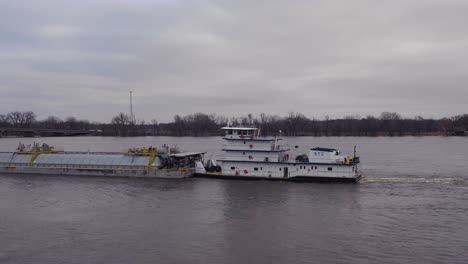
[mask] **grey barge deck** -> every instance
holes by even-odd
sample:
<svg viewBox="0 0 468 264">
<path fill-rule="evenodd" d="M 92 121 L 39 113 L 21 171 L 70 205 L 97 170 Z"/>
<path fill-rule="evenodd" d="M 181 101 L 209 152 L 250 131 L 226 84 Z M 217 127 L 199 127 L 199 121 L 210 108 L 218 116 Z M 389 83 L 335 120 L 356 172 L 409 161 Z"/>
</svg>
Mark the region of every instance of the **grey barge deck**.
<svg viewBox="0 0 468 264">
<path fill-rule="evenodd" d="M 4 152 L 0 152 L 0 173 L 5 174 L 34 174 L 57 175 L 109 176 L 136 177 L 177 178 L 189 177 L 193 176 L 195 168 L 195 162 L 202 159 L 204 153 L 200 152 L 170 153 L 153 148 L 154 151 L 121 153 L 117 152 L 66 152 L 50 148 L 45 150 L 41 149 L 30 151 Z"/>
</svg>

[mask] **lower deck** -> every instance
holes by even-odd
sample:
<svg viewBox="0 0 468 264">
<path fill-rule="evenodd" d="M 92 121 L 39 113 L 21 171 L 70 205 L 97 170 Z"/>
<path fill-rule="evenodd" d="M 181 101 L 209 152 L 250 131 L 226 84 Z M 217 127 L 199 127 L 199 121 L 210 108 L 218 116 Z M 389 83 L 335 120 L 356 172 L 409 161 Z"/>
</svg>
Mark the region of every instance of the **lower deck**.
<svg viewBox="0 0 468 264">
<path fill-rule="evenodd" d="M 228 161 L 221 161 L 221 172 L 217 174 L 224 176 L 231 176 L 236 179 L 240 177 L 249 178 L 276 179 L 286 179 L 326 181 L 334 181 L 337 179 L 356 181 L 360 178 L 360 164 L 358 163 L 351 164 L 341 163 L 334 164 L 326 163 L 316 163 L 306 162 L 302 163 L 294 162 L 262 162 Z"/>
</svg>

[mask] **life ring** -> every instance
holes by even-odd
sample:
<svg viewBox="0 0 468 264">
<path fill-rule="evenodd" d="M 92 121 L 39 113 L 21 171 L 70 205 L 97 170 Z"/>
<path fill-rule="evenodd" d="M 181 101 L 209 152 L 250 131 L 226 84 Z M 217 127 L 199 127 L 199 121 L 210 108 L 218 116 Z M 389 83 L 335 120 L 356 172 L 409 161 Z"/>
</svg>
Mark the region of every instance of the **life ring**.
<svg viewBox="0 0 468 264">
<path fill-rule="evenodd" d="M 244 170 L 244 174 L 248 174 L 248 171 L 246 170 Z"/>
<path fill-rule="evenodd" d="M 252 143 L 251 145 L 250 143 L 249 148 L 252 149 L 253 147 Z"/>
<path fill-rule="evenodd" d="M 251 161 L 253 158 L 253 156 L 249 155 L 248 157 Z"/>
</svg>

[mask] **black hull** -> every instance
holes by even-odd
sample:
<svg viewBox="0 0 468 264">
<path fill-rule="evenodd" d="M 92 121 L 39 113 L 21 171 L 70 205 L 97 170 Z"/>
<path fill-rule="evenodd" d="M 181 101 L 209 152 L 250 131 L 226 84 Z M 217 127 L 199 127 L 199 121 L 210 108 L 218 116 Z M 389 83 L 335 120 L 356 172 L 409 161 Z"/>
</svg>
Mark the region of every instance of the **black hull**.
<svg viewBox="0 0 468 264">
<path fill-rule="evenodd" d="M 361 179 L 361 175 L 360 175 L 355 178 L 351 178 L 331 177 L 319 177 L 301 176 L 297 176 L 292 178 L 286 179 L 290 181 L 309 182 L 319 182 L 330 183 L 334 182 L 339 183 L 358 183 Z"/>
<path fill-rule="evenodd" d="M 270 178 L 266 177 L 248 176 L 235 176 L 215 174 L 195 174 L 194 177 L 207 178 L 225 179 L 232 180 L 262 180 L 283 181 L 306 182 L 310 182 L 333 183 L 358 183 L 361 179 L 361 174 L 355 178 L 330 177 L 325 177 L 297 176 L 289 178 Z"/>
</svg>

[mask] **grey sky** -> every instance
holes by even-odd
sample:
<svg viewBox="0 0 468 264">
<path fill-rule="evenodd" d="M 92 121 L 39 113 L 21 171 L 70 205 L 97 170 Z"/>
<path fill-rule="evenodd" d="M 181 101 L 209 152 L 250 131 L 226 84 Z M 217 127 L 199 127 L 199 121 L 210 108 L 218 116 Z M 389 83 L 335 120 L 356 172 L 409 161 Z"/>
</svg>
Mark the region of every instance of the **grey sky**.
<svg viewBox="0 0 468 264">
<path fill-rule="evenodd" d="M 42 118 L 53 114 L 62 118 L 70 116 L 96 121 L 109 121 L 116 113 L 128 111 L 128 91 L 133 89 L 136 119 L 168 121 L 176 114 L 183 115 L 196 112 L 214 113 L 229 116 L 264 113 L 284 115 L 292 110 L 313 117 L 377 114 L 383 111 L 398 111 L 404 116 L 442 117 L 468 112 L 468 1 L 441 0 L 437 1 L 404 0 L 378 1 L 238 1 L 116 0 L 42 1 L 2 0 L 0 6 L 0 113 L 16 110 L 33 110 Z"/>
</svg>

